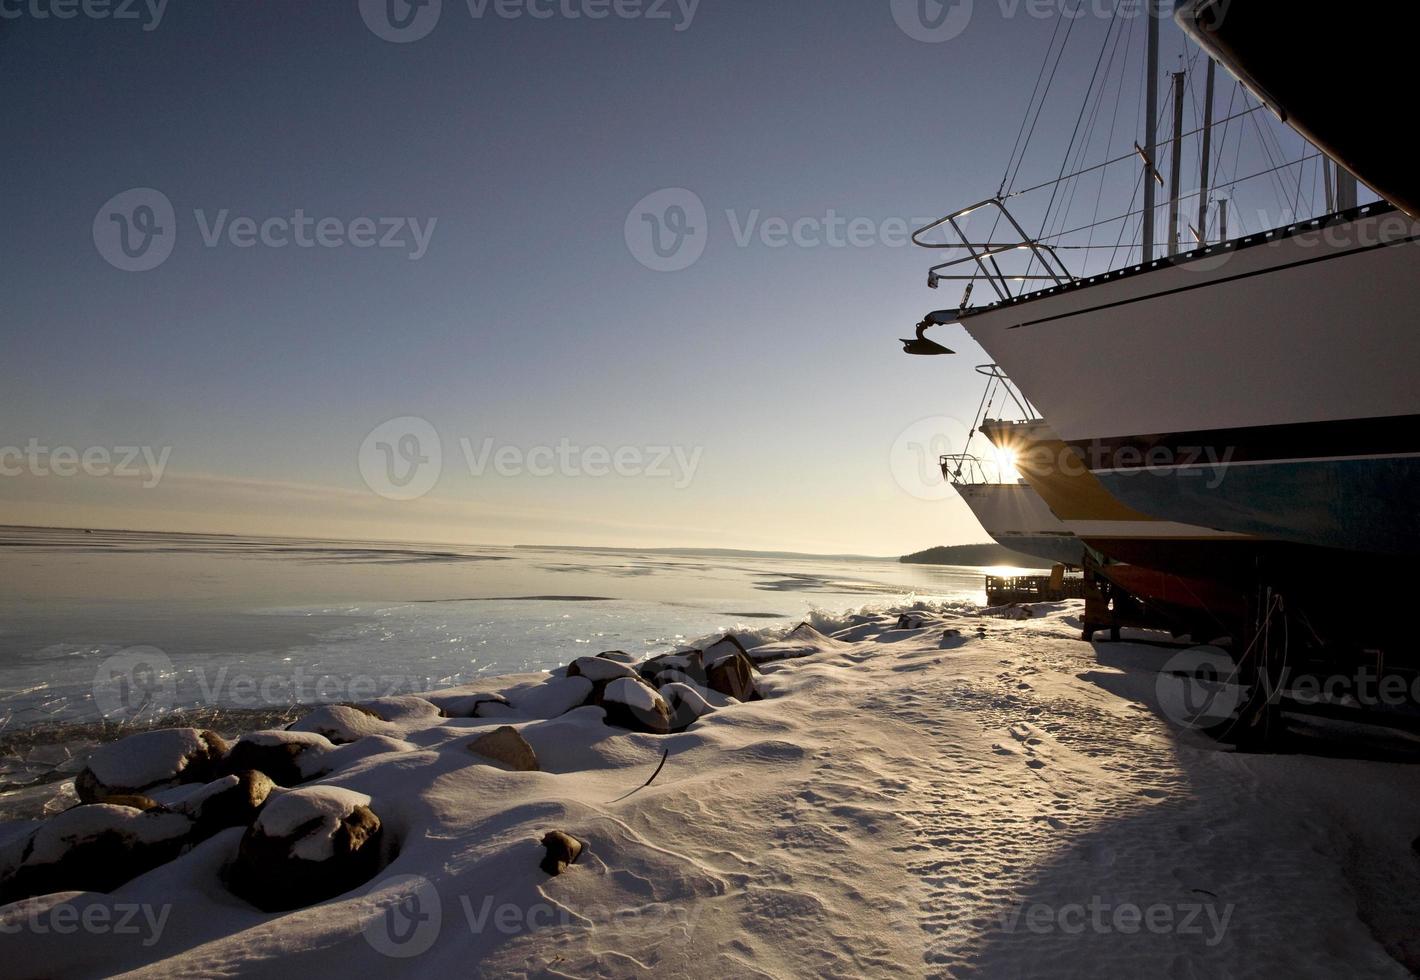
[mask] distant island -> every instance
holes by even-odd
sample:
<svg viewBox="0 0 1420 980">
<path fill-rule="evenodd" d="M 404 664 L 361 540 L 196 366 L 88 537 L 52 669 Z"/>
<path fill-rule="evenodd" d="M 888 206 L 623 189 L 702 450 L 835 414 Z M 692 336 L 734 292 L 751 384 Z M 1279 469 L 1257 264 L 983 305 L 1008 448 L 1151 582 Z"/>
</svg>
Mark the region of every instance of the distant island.
<svg viewBox="0 0 1420 980">
<path fill-rule="evenodd" d="M 975 566 L 987 567 L 996 566 L 1011 566 L 1029 568 L 1041 568 L 1047 564 L 1042 559 L 1011 550 L 998 544 L 988 543 L 936 547 L 900 558 L 900 563 L 917 564 Z"/>
</svg>

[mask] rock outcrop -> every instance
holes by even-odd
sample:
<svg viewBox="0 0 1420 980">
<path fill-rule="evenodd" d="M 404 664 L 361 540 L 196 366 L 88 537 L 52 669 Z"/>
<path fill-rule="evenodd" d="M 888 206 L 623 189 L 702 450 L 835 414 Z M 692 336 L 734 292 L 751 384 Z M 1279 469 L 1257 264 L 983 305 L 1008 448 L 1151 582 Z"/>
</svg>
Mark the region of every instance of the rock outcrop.
<svg viewBox="0 0 1420 980">
<path fill-rule="evenodd" d="M 491 761 L 499 763 L 515 771 L 538 771 L 540 767 L 534 749 L 514 727 L 505 725 L 480 736 L 469 744 L 470 751 Z"/>
<path fill-rule="evenodd" d="M 188 815 L 194 822 L 194 838 L 203 839 L 224 829 L 249 826 L 253 821 L 275 788 L 275 783 L 261 771 L 245 770 L 218 779 L 169 804 L 171 809 Z"/>
<path fill-rule="evenodd" d="M 322 774 L 326 771 L 321 758 L 335 748 L 334 744 L 323 735 L 312 732 L 275 730 L 249 733 L 241 737 L 233 746 L 225 761 L 225 772 L 232 773 L 253 770 L 262 772 L 279 786 L 293 787 Z"/>
<path fill-rule="evenodd" d="M 287 731 L 312 732 L 324 736 L 335 745 L 349 743 L 367 735 L 390 733 L 390 726 L 374 709 L 357 705 L 331 704 L 322 706 L 287 726 Z"/>
<path fill-rule="evenodd" d="M 80 805 L 49 818 L 35 829 L 23 847 L 18 864 L 0 884 L 0 903 L 60 891 L 109 891 L 177 856 L 192 841 L 193 821 L 187 816 L 156 805 L 143 809 L 109 803 Z"/>
<path fill-rule="evenodd" d="M 695 688 L 688 684 L 680 682 L 672 682 L 662 686 L 658 691 L 665 700 L 670 712 L 670 726 L 672 731 L 681 731 L 688 727 L 701 717 L 716 710 Z"/>
<path fill-rule="evenodd" d="M 566 676 L 571 677 L 584 676 L 594 684 L 622 677 L 638 677 L 637 671 L 631 666 L 601 657 L 582 657 L 575 660 L 567 667 Z"/>
<path fill-rule="evenodd" d="M 190 728 L 172 728 L 137 733 L 105 745 L 93 752 L 75 779 L 75 789 L 82 803 L 99 803 L 112 796 L 145 794 L 150 791 L 183 783 L 205 782 L 215 777 L 228 750 L 226 742 L 214 732 Z"/>
<path fill-rule="evenodd" d="M 706 678 L 704 683 L 713 690 L 741 701 L 755 701 L 761 698 L 754 679 L 755 665 L 745 648 L 732 636 L 729 635 L 706 650 L 704 657 Z"/>
<path fill-rule="evenodd" d="M 350 890 L 371 879 L 381 866 L 382 823 L 370 806 L 370 797 L 339 787 L 316 786 L 290 791 L 270 800 L 240 842 L 236 862 L 228 869 L 228 882 L 232 891 L 266 913 L 302 908 Z"/>
<path fill-rule="evenodd" d="M 588 702 L 594 691 L 593 682 L 584 677 L 553 677 L 540 684 L 511 692 L 510 699 L 514 708 L 520 713 L 533 718 L 549 719 L 557 717 Z"/>
<path fill-rule="evenodd" d="M 668 734 L 671 730 L 671 713 L 666 701 L 653 687 L 641 680 L 632 678 L 619 678 L 608 683 L 596 703 L 606 711 L 606 724 L 632 730 L 657 734 Z"/>
<path fill-rule="evenodd" d="M 704 676 L 704 662 L 702 650 L 690 650 L 656 656 L 636 666 L 642 678 L 654 685 L 662 672 L 673 670 L 691 677 L 698 679 Z"/>
</svg>

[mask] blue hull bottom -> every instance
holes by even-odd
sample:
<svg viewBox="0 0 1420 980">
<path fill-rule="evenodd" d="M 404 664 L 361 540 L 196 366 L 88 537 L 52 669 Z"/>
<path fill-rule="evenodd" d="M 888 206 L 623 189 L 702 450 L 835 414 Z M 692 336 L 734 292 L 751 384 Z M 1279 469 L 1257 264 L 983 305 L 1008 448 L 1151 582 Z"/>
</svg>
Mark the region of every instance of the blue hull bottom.
<svg viewBox="0 0 1420 980">
<path fill-rule="evenodd" d="M 1248 463 L 1220 468 L 1207 466 L 1099 471 L 1095 473 L 1111 494 L 1129 506 L 1162 519 L 1308 545 L 1376 554 L 1420 556 L 1420 457 Z"/>
</svg>

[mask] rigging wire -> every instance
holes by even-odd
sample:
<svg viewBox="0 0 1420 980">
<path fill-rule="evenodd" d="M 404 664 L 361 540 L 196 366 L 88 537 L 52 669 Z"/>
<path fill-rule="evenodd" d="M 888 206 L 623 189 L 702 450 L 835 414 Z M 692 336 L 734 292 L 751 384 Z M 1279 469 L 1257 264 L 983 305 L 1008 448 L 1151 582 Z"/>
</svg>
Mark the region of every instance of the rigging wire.
<svg viewBox="0 0 1420 980">
<path fill-rule="evenodd" d="M 1075 146 L 1085 114 L 1107 50 L 1109 37 L 1117 23 L 1118 1 L 1106 37 L 1105 44 L 1101 47 L 1080 111 L 1077 116 L 1064 159 L 1050 201 L 1046 206 L 1045 217 L 1042 222 L 1041 235 L 1045 233 L 1051 213 L 1059 191 L 1060 183 L 1064 181 L 1070 158 Z M 1083 7 L 1086 0 L 1080 0 L 1077 12 Z"/>
<path fill-rule="evenodd" d="M 1120 81 L 1117 91 L 1109 130 L 1105 142 L 1106 152 L 1113 142 L 1124 94 L 1123 78 L 1127 77 L 1128 67 L 1128 56 L 1133 40 L 1135 21 L 1131 19 L 1127 35 L 1121 35 L 1123 48 L 1125 55 L 1125 59 L 1121 66 Z M 1105 192 L 1105 171 L 1102 167 L 1100 171 L 1099 185 L 1096 191 L 1095 205 L 1091 217 L 1092 222 L 1098 219 Z M 1094 246 L 1094 232 L 1092 228 L 1086 246 Z M 1113 60 L 1113 55 L 1111 55 L 1111 68 Z"/>
<path fill-rule="evenodd" d="M 1090 166 L 1071 174 L 1066 175 L 1066 179 L 1081 176 L 1122 162 L 1138 159 L 1138 152 L 1131 149 L 1130 152 Z M 1058 183 L 1059 179 L 1048 181 L 1007 194 L 1003 200 L 1013 199 L 1035 191 L 1044 189 Z M 1259 111 L 1265 107 L 1259 105 L 1232 115 L 1226 120 L 1217 120 L 1214 127 Z M 1187 138 L 1201 133 L 1201 128 L 1182 133 L 1182 138 Z M 1166 147 L 1175 142 L 1171 139 L 1159 143 L 1160 147 Z"/>
<path fill-rule="evenodd" d="M 1015 165 L 1015 171 L 1011 176 L 1006 188 L 1008 193 L 1018 176 L 1046 103 L 1074 27 L 1079 16 L 1066 18 L 1069 22 L 1059 48 L 1049 77 L 1041 94 L 1039 105 L 1035 107 L 1035 115 L 1025 142 L 1022 146 L 1020 156 Z M 1082 8 L 1086 0 L 1081 0 L 1077 12 Z M 1050 55 L 1047 51 L 1047 61 Z M 1056 32 L 1059 26 L 1057 22 Z"/>
<path fill-rule="evenodd" d="M 1094 135 L 1105 103 L 1105 94 L 1120 42 L 1124 36 L 1124 30 L 1114 30 L 1120 22 L 1117 18 L 1112 20 L 1106 33 L 1104 48 L 1109 51 L 1109 57 L 1100 76 L 1100 86 L 1073 166 L 1077 169 L 1083 165 L 1094 139 Z M 1065 198 L 1053 224 L 1057 230 L 1066 224 L 1073 209 L 1081 184 L 1079 178 L 1071 177 L 1065 193 Z M 1100 204 L 1096 199 L 1096 211 Z M 1113 45 L 1111 46 L 1111 32 L 1113 36 Z M 1109 146 L 1108 140 L 1104 146 Z"/>
<path fill-rule="evenodd" d="M 1017 150 L 1020 149 L 1023 157 L 1027 149 L 1021 146 L 1021 138 L 1031 117 L 1031 111 L 1034 106 L 1047 67 L 1050 61 L 1050 54 L 1054 47 L 1060 28 L 1061 21 L 1057 20 L 1045 56 L 1042 61 L 1026 112 L 1023 117 L 1003 174 L 997 197 L 1001 197 L 1005 194 L 1007 182 L 1010 177 Z M 1026 143 L 1027 148 L 1031 139 L 1028 135 Z M 1030 132 L 1033 137 L 1034 126 Z"/>
</svg>

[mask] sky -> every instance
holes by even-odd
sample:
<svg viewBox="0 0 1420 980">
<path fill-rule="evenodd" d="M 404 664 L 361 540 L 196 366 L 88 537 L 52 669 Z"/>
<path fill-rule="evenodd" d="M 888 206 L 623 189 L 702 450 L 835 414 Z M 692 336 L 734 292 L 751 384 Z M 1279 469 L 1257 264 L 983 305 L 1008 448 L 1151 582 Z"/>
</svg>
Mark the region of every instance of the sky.
<svg viewBox="0 0 1420 980">
<path fill-rule="evenodd" d="M 210 3 L 0 0 L 4 295 L 0 311 L 6 365 L 0 393 L 0 523 L 483 543 L 735 548 L 891 555 L 987 538 L 931 465 L 944 437 L 961 442 L 979 404 L 982 354 L 959 329 L 940 335 L 957 357 L 906 358 L 895 339 L 956 297 L 925 288 L 934 254 L 909 246 L 905 229 L 996 193 L 1048 47 L 1062 34 L 1058 5 L 1038 0 L 670 0 L 445 0 L 411 8 L 402 0 Z M 1085 0 L 1016 187 L 1055 177 L 1109 25 L 1113 0 Z M 1114 143 L 1139 138 L 1132 90 L 1109 118 Z M 1164 24 L 1165 62 L 1188 50 L 1179 31 Z M 1137 166 L 1118 180 L 1127 201 Z"/>
</svg>

